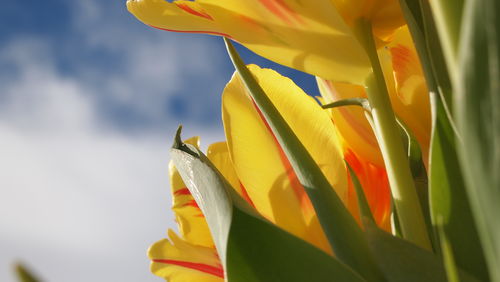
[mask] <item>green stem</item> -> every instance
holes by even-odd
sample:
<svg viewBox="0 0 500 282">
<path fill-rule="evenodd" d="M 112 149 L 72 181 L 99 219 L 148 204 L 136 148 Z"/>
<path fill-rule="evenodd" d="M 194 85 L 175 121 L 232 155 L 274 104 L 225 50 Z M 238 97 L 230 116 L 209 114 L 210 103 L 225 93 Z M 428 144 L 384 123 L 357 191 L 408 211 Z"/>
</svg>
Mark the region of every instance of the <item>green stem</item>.
<svg viewBox="0 0 500 282">
<path fill-rule="evenodd" d="M 392 193 L 400 222 L 403 235 L 404 238 L 426 249 L 431 249 L 430 241 L 428 236 L 424 218 L 412 176 L 408 160 L 392 106 L 390 100 L 381 65 L 379 60 L 375 43 L 372 32 L 371 25 L 369 22 L 363 21 L 358 25 L 359 37 L 363 42 L 372 65 L 373 72 L 367 80 L 367 95 L 371 106 L 376 135 L 382 154 L 386 168 Z"/>
</svg>

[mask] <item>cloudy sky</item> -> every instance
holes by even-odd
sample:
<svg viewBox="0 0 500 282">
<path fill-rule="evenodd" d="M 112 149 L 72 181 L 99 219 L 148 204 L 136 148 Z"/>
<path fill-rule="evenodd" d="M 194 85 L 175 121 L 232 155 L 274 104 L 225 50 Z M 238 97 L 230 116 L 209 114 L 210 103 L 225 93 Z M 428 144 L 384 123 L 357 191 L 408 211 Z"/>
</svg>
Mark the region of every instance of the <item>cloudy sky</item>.
<svg viewBox="0 0 500 282">
<path fill-rule="evenodd" d="M 182 122 L 185 136 L 200 135 L 204 144 L 224 140 L 220 117 L 220 94 L 233 71 L 220 38 L 201 35 L 196 36 L 158 31 L 143 25 L 126 12 L 124 0 L 105 1 L 99 0 L 5 1 L 0 10 L 0 281 L 14 281 L 10 265 L 20 259 L 46 281 L 56 282 L 105 281 L 162 281 L 148 272 L 147 246 L 165 235 L 167 228 L 176 228 L 170 209 L 167 168 L 169 147 L 176 127 Z M 275 68 L 294 79 L 311 94 L 316 94 L 313 78 L 285 68 L 281 68 L 240 48 L 247 62 Z"/>
</svg>

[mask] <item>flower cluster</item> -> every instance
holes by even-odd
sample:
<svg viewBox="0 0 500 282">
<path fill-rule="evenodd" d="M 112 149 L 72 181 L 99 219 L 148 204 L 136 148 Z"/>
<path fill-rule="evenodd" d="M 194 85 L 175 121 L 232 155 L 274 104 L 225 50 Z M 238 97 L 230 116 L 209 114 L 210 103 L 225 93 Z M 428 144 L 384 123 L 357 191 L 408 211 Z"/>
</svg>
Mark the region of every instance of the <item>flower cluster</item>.
<svg viewBox="0 0 500 282">
<path fill-rule="evenodd" d="M 499 116 L 471 114 L 461 101 L 470 97 L 470 87 L 494 77 L 496 65 L 481 64 L 484 54 L 458 55 L 458 40 L 450 42 L 450 34 L 472 43 L 477 36 L 466 28 L 456 35 L 457 22 L 463 21 L 473 27 L 477 25 L 477 14 L 459 16 L 443 13 L 443 0 L 432 6 L 427 1 L 367 0 L 217 0 L 176 1 L 154 0 L 127 0 L 128 10 L 147 25 L 169 31 L 210 34 L 225 37 L 236 71 L 222 93 L 222 115 L 226 141 L 210 145 L 206 156 L 199 150 L 198 137 L 182 141 L 178 135 L 172 151 L 174 156 L 170 166 L 171 194 L 180 236 L 170 229 L 166 238 L 154 244 L 149 251 L 153 273 L 170 281 L 298 281 L 303 273 L 313 271 L 310 281 L 336 281 L 332 275 L 351 281 L 421 281 L 429 278 L 454 281 L 499 280 L 500 274 L 495 268 L 500 251 L 499 235 L 491 216 L 497 209 L 487 196 L 499 194 L 494 188 L 471 197 L 477 187 L 467 171 L 475 171 L 484 176 L 483 183 L 498 184 L 498 176 L 478 169 L 481 159 L 498 168 L 498 158 L 486 158 L 483 152 L 498 150 L 498 127 L 485 137 L 481 126 L 470 126 L 481 117 L 496 125 Z M 272 70 L 252 65 L 244 66 L 228 39 L 236 41 L 263 57 L 316 76 L 321 97 L 310 97 L 289 79 Z M 456 71 L 452 68 L 468 62 L 490 74 L 480 78 L 466 71 Z M 489 55 L 499 51 L 488 40 L 495 40 L 494 30 L 480 38 L 479 47 L 489 49 Z M 476 138 L 461 138 L 460 130 L 478 131 L 488 141 L 485 150 Z M 498 104 L 494 83 L 480 99 Z M 272 248 L 290 251 L 290 259 L 274 256 Z M 468 4 L 476 12 L 487 6 Z M 296 256 L 312 263 L 297 264 Z M 456 112 L 450 107 L 450 100 L 456 101 Z"/>
</svg>

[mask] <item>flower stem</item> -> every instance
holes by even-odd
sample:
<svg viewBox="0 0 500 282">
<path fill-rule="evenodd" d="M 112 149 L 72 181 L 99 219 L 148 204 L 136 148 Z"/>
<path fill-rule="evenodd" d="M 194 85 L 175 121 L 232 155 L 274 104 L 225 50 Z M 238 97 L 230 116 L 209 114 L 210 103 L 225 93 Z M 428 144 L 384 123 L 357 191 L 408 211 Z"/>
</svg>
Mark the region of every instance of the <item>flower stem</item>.
<svg viewBox="0 0 500 282">
<path fill-rule="evenodd" d="M 428 236 L 423 214 L 419 201 L 409 164 L 408 158 L 405 152 L 403 142 L 397 124 L 394 112 L 392 108 L 381 65 L 378 57 L 377 50 L 373 36 L 371 25 L 368 21 L 360 21 L 358 27 L 357 31 L 359 31 L 358 37 L 362 42 L 369 57 L 372 66 L 373 72 L 367 79 L 366 84 L 368 99 L 372 109 L 371 111 L 375 127 L 375 132 L 382 154 L 386 168 L 395 205 L 400 221 L 403 237 L 417 245 L 426 249 L 431 249 L 430 241 Z"/>
</svg>

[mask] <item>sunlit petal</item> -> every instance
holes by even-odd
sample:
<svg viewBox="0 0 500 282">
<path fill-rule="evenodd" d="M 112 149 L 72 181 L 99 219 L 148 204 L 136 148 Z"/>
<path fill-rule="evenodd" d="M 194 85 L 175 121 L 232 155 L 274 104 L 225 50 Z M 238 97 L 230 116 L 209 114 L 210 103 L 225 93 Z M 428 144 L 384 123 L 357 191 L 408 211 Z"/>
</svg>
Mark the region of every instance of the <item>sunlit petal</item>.
<svg viewBox="0 0 500 282">
<path fill-rule="evenodd" d="M 178 237 L 172 230 L 169 230 L 169 236 L 170 240 L 166 239 L 159 241 L 151 246 L 148 252 L 148 256 L 152 260 L 151 267 L 151 271 L 156 275 L 166 279 L 171 282 L 199 281 L 202 282 L 223 282 L 224 273 L 217 254 L 215 248 L 206 247 L 195 245 Z"/>
<path fill-rule="evenodd" d="M 129 11 L 146 24 L 161 29 L 184 32 L 205 33 L 230 37 L 239 42 L 258 54 L 282 64 L 331 80 L 361 83 L 370 71 L 370 65 L 367 55 L 353 34 L 351 27 L 347 25 L 330 0 L 315 0 L 313 5 L 309 2 L 290 0 L 260 0 L 256 1 L 240 0 L 216 0 L 178 1 L 170 3 L 163 0 L 129 0 L 127 4 Z"/>
<path fill-rule="evenodd" d="M 298 181 L 289 163 L 264 119 L 247 93 L 239 78 L 236 74 L 227 85 L 223 95 L 223 120 L 230 154 L 237 173 L 258 211 L 273 222 L 297 236 L 304 238 L 309 230 L 315 216 L 310 203 L 302 187 Z M 290 80 L 269 69 L 261 69 L 253 64 L 250 69 L 270 99 L 315 160 L 320 165 L 321 169 L 342 199 L 347 198 L 347 178 L 334 127 L 327 113 L 323 111 L 317 102 L 305 93 Z M 319 245 L 323 244 L 323 240 L 319 240 L 314 244 Z M 319 228 L 314 233 L 323 235 Z M 328 249 L 325 245 L 320 247 Z"/>
</svg>

